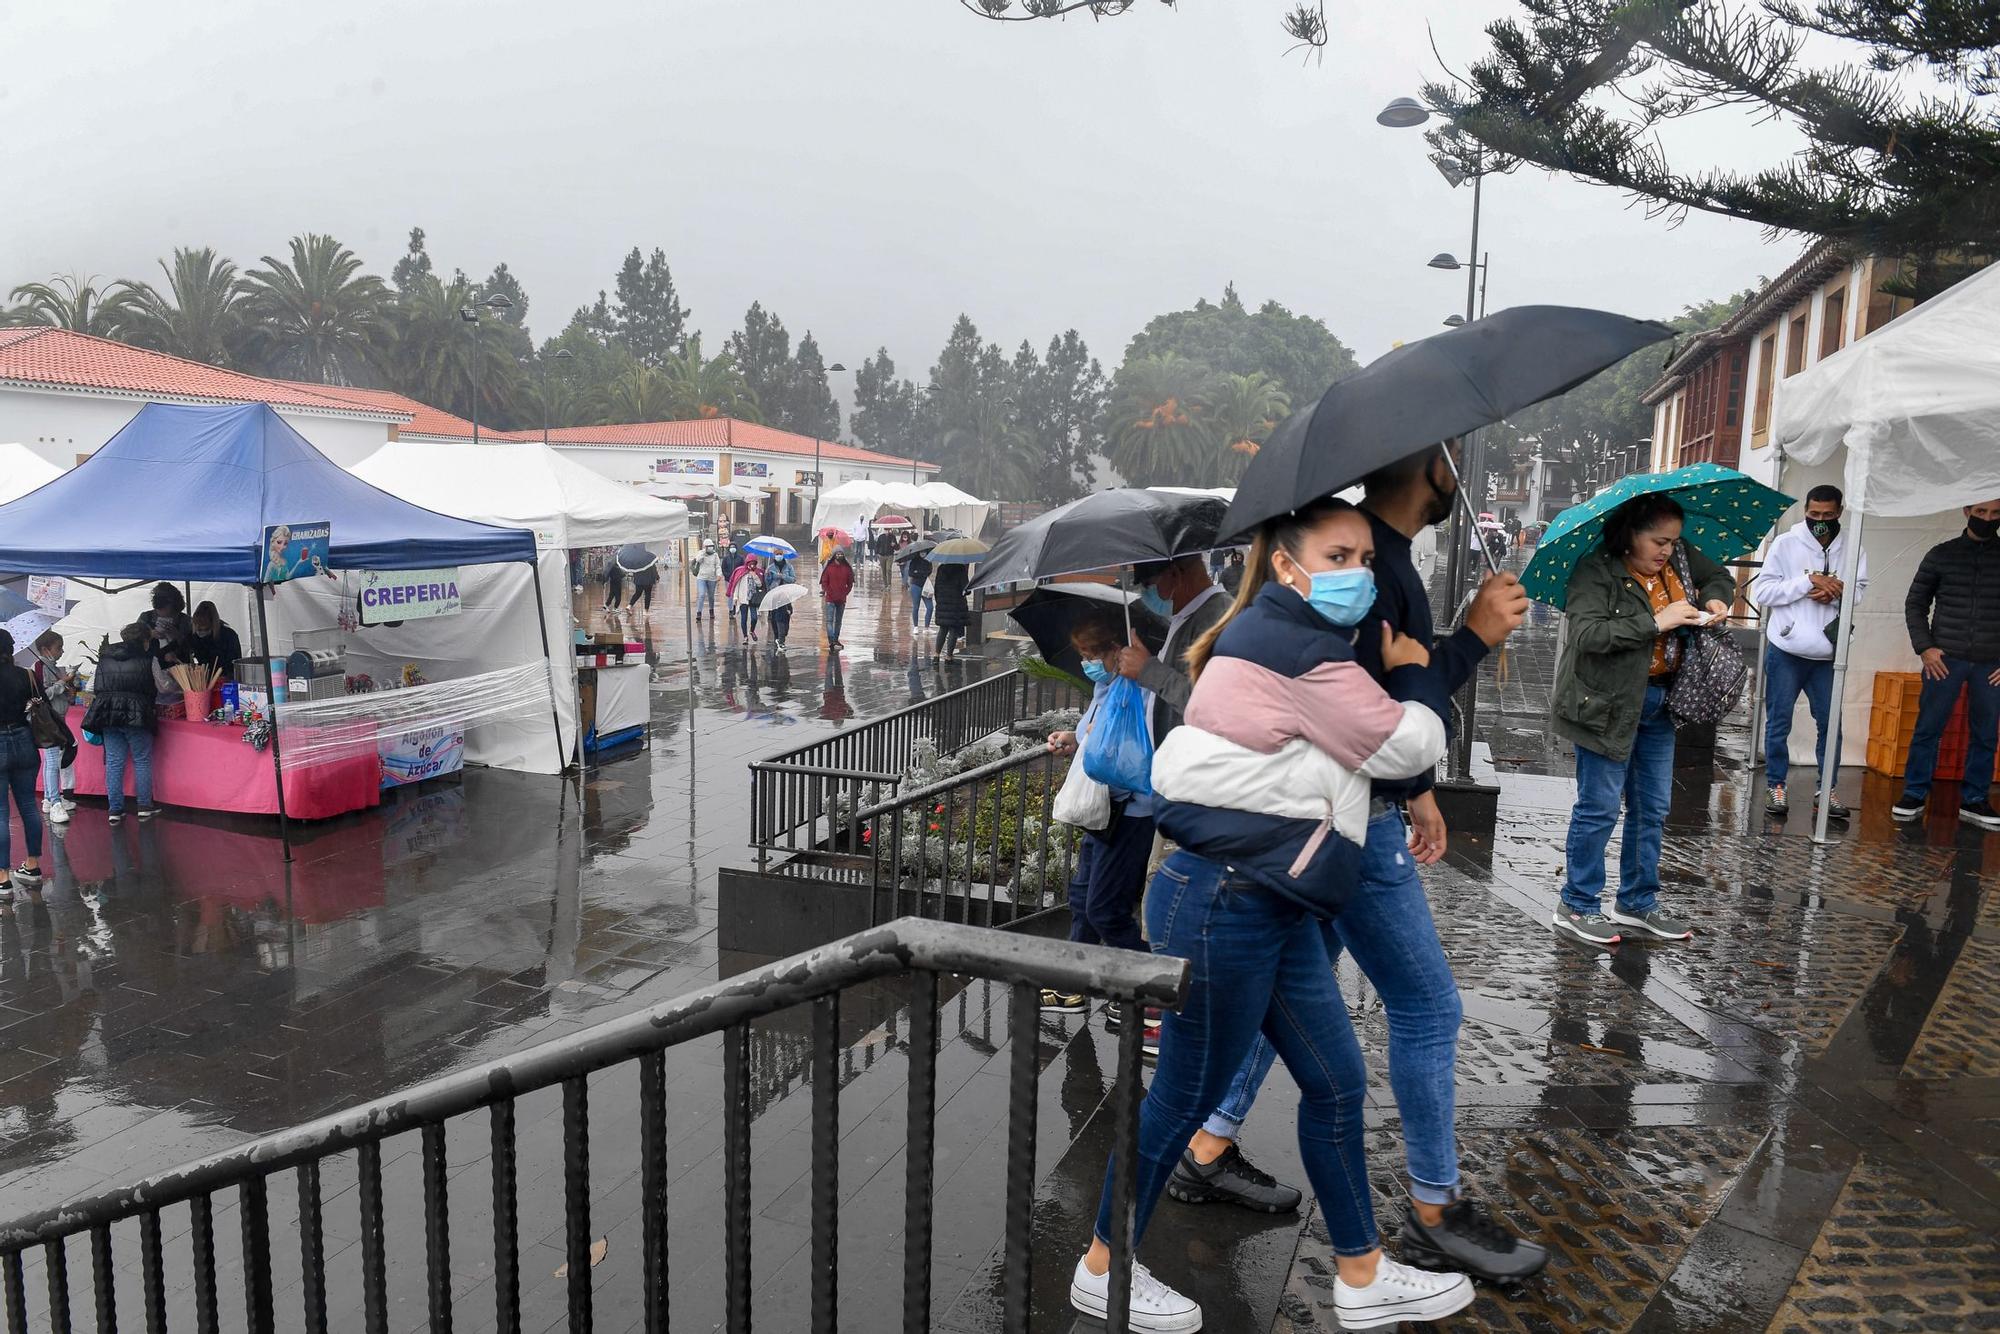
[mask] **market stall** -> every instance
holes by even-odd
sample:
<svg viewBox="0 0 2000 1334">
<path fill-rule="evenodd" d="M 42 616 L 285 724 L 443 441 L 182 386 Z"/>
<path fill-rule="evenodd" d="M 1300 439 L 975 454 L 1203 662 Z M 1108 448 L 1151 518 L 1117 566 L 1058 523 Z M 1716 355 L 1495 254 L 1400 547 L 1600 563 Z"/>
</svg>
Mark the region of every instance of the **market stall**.
<svg viewBox="0 0 2000 1334">
<path fill-rule="evenodd" d="M 536 536 L 538 577 L 546 604 L 570 608 L 570 552 L 582 549 L 665 543 L 686 537 L 690 527 L 685 504 L 656 498 L 609 480 L 537 442 L 390 443 L 352 468 L 355 475 L 384 491 L 433 510 L 467 520 L 527 529 Z M 626 742 L 642 736 L 650 721 L 649 669 L 642 655 L 602 654 L 598 645 L 581 641 L 568 610 L 551 617 L 546 648 L 556 672 L 557 711 L 565 755 L 580 744 L 588 753 L 612 737 Z M 533 609 L 524 603 L 513 614 L 526 617 Z"/>
<path fill-rule="evenodd" d="M 380 491 L 333 464 L 265 404 L 219 407 L 149 404 L 85 464 L 0 509 L 0 571 L 62 576 L 95 590 L 61 625 L 70 662 L 88 662 L 101 640 L 135 617 L 153 580 L 183 586 L 191 604 L 213 600 L 250 649 L 235 665 L 237 703 L 199 708 L 177 726 L 168 718 L 155 752 L 156 798 L 211 809 L 292 813 L 319 817 L 379 802 L 382 736 L 444 731 L 477 733 L 551 711 L 550 667 L 532 620 L 524 639 L 471 664 L 410 663 L 396 689 L 356 694 L 334 638 L 343 628 L 328 608 L 352 609 L 344 590 L 366 581 L 405 592 L 396 612 L 414 626 L 460 604 L 459 569 L 532 562 L 532 534 L 444 516 Z M 301 652 L 315 665 L 292 698 L 291 670 Z M 553 728 L 542 723 L 549 769 L 557 760 Z M 241 762 L 246 754 L 263 756 L 261 779 Z M 80 763 L 80 782 L 93 761 L 102 787 L 101 753 Z"/>
<path fill-rule="evenodd" d="M 1854 628 L 1836 644 L 1833 695 L 1841 702 L 1840 735 L 1858 741 L 1867 735 L 1866 713 L 1872 693 L 1872 668 L 1907 668 L 1911 654 L 1902 611 L 1912 572 L 1926 549 L 1964 529 L 1961 507 L 2000 498 L 2000 265 L 1980 271 L 1884 327 L 1776 385 L 1771 438 L 1787 462 L 1807 472 L 1786 477 L 1787 488 L 1799 494 L 1816 469 L 1843 482 L 1848 531 L 1839 622 Z M 1856 609 L 1857 566 L 1865 548 L 1872 574 L 1866 600 Z M 1830 792 L 1836 766 L 1849 746 L 1830 746 L 1820 785 Z M 1820 805 L 1815 837 L 1825 840 L 1829 807 Z M 1848 688 L 1851 667 L 1868 672 Z"/>
<path fill-rule="evenodd" d="M 865 541 L 868 524 L 885 511 L 906 514 L 921 524 L 923 515 L 936 515 L 933 527 L 954 529 L 972 537 L 979 533 L 992 506 L 944 482 L 909 483 L 853 480 L 823 492 L 815 505 L 811 526 L 814 532 L 832 526 Z"/>
</svg>

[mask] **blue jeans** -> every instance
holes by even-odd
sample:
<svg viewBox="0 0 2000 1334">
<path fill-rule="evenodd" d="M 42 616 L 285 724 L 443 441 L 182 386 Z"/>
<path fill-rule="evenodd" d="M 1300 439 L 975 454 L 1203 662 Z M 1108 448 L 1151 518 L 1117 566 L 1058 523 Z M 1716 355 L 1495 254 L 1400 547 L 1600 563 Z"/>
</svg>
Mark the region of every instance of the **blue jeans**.
<svg viewBox="0 0 2000 1334">
<path fill-rule="evenodd" d="M 1905 793 L 1918 797 L 1927 797 L 1934 777 L 1938 746 L 1963 687 L 1967 695 L 1967 711 L 1970 733 L 1961 791 L 1961 805 L 1987 801 L 1992 781 L 1996 728 L 2000 728 L 2000 689 L 1989 682 L 2000 661 L 1974 662 L 1946 655 L 1944 662 L 1947 674 L 1945 680 L 1922 679 L 1917 722 L 1906 763 Z"/>
<path fill-rule="evenodd" d="M 779 607 L 769 614 L 768 620 L 773 639 L 776 643 L 783 645 L 788 640 L 792 612 L 790 607 Z"/>
<path fill-rule="evenodd" d="M 54 748 L 48 748 L 40 751 L 42 770 L 42 798 L 45 803 L 60 800 L 62 793 L 62 750 Z"/>
<path fill-rule="evenodd" d="M 919 626 L 919 616 L 921 611 L 921 626 L 928 627 L 932 624 L 934 612 L 934 597 L 928 594 L 919 594 L 913 585 L 911 591 L 911 613 L 913 629 Z"/>
<path fill-rule="evenodd" d="M 719 580 L 709 579 L 697 579 L 696 584 L 696 602 L 694 614 L 698 618 L 706 614 L 709 618 L 713 618 L 719 584 Z"/>
<path fill-rule="evenodd" d="M 1442 1205 L 1456 1198 L 1459 1176 L 1455 1136 L 1455 1054 L 1463 1014 L 1459 994 L 1444 953 L 1408 846 L 1408 833 L 1400 815 L 1390 812 L 1370 822 L 1359 881 L 1349 903 L 1327 928 L 1327 950 L 1332 959 L 1345 947 L 1382 997 L 1389 1026 L 1389 1078 L 1401 1117 L 1412 1198 Z M 1277 1053 L 1260 1035 L 1228 1091 L 1202 1128 L 1221 1138 L 1236 1139 Z"/>
<path fill-rule="evenodd" d="M 1617 905 L 1620 912 L 1641 917 L 1657 908 L 1658 872 L 1664 824 L 1670 806 L 1675 737 L 1664 686 L 1648 685 L 1629 759 L 1617 762 L 1579 745 L 1576 749 L 1577 793 L 1566 843 L 1566 872 L 1560 895 L 1564 908 L 1575 914 L 1600 913 L 1605 879 L 1605 854 L 1623 805 L 1625 817 Z"/>
<path fill-rule="evenodd" d="M 743 604 L 738 609 L 740 630 L 747 639 L 754 631 L 757 623 L 758 608 L 749 604 Z"/>
<path fill-rule="evenodd" d="M 41 808 L 36 791 L 36 776 L 41 757 L 27 726 L 18 725 L 0 729 L 0 765 L 4 765 L 5 792 L 11 793 L 21 821 L 26 857 L 39 859 L 42 850 L 43 824 Z M 6 816 L 4 795 L 0 795 L 0 876 L 12 865 L 11 826 Z"/>
<path fill-rule="evenodd" d="M 1833 669 L 1833 662 L 1798 657 L 1772 645 L 1767 648 L 1766 663 L 1767 715 L 1765 745 L 1766 782 L 1770 787 L 1786 783 L 1789 771 L 1789 739 L 1797 697 L 1804 692 L 1817 730 L 1815 783 L 1824 768 L 1829 725 Z"/>
<path fill-rule="evenodd" d="M 1102 831 L 1087 832 L 1081 841 L 1074 872 L 1068 887 L 1072 941 L 1142 951 L 1148 948 L 1136 918 L 1155 831 L 1152 816 L 1127 814 L 1125 803 L 1114 804 L 1112 822 Z"/>
<path fill-rule="evenodd" d="M 1321 925 L 1301 909 L 1223 866 L 1182 850 L 1167 859 L 1146 897 L 1147 932 L 1155 953 L 1188 959 L 1191 965 L 1189 989 L 1181 1010 L 1164 1015 L 1161 1053 L 1141 1109 L 1134 1240 L 1143 1237 L 1160 1195 L 1190 1136 L 1225 1093 L 1259 1032 L 1270 1040 L 1301 1088 L 1297 1130 L 1304 1164 L 1338 1255 L 1364 1255 L 1378 1246 L 1363 1144 L 1366 1070 L 1344 1001 L 1338 993 Z M 1102 1239 L 1112 1230 L 1114 1162 L 1107 1165 L 1096 1229 Z"/>
<path fill-rule="evenodd" d="M 827 637 L 830 642 L 839 640 L 844 619 L 845 603 L 828 601 L 826 605 L 825 616 L 825 625 Z"/>
<path fill-rule="evenodd" d="M 134 771 L 134 782 L 139 808 L 143 810 L 154 806 L 152 771 L 154 733 L 143 728 L 107 727 L 103 734 L 107 800 L 111 814 L 122 814 L 125 800 L 124 780 L 128 759 Z"/>
</svg>

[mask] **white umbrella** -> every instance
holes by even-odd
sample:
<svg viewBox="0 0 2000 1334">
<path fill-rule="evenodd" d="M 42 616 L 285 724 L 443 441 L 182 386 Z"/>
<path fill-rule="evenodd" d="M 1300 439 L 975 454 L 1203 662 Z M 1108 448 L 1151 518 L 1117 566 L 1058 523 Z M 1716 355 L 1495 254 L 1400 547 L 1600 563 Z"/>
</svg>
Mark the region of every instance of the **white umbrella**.
<svg viewBox="0 0 2000 1334">
<path fill-rule="evenodd" d="M 6 622 L 4 628 L 12 637 L 15 647 L 14 660 L 16 664 L 25 667 L 31 666 L 34 658 L 33 644 L 40 635 L 56 624 L 60 617 L 38 608 L 18 615 Z"/>
<path fill-rule="evenodd" d="M 809 596 L 809 590 L 802 584 L 793 583 L 782 585 L 765 593 L 761 609 L 766 612 L 787 607 L 804 600 Z"/>
</svg>

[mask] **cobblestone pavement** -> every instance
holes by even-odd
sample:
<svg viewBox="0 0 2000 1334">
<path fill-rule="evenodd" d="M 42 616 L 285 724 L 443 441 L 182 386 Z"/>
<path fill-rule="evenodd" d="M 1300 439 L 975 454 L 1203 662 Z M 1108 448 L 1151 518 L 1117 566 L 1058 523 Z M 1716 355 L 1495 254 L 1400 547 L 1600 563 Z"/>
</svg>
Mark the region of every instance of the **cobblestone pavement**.
<svg viewBox="0 0 2000 1334">
<path fill-rule="evenodd" d="M 1467 1185 L 1556 1253 L 1548 1274 L 1518 1291 L 1487 1290 L 1451 1328 L 1537 1330 L 1955 1330 L 2000 1326 L 2000 844 L 1953 824 L 1892 826 L 1881 781 L 1843 775 L 1857 818 L 1826 848 L 1760 811 L 1742 727 L 1723 729 L 1713 761 L 1678 773 L 1664 868 L 1668 899 L 1699 922 L 1694 943 L 1600 954 L 1556 940 L 1546 928 L 1570 798 L 1569 763 L 1544 726 L 1555 623 L 1542 617 L 1485 670 L 1479 766 L 1503 776 L 1502 821 L 1492 839 L 1459 838 L 1426 887 L 1466 1005 L 1458 1086 Z M 995 665 L 985 657 L 932 667 L 901 597 L 866 570 L 836 658 L 822 647 L 816 597 L 795 616 L 788 652 L 698 630 L 692 661 L 673 579 L 664 584 L 645 633 L 656 656 L 653 744 L 570 782 L 486 772 L 308 832 L 289 874 L 262 826 L 178 815 L 114 830 L 89 803 L 52 845 L 49 884 L 0 911 L 0 1215 L 11 1216 L 662 999 L 763 959 L 753 939 L 724 942 L 716 869 L 747 863 L 746 761 L 973 679 Z M 1009 1033 L 1006 991 L 975 984 L 943 998 L 938 1236 L 932 1255 L 936 1327 L 968 1333 L 996 1328 Z M 907 1011 L 899 990 L 855 993 L 842 1008 L 842 1329 L 886 1328 L 882 1295 L 899 1287 Z M 1143 1257 L 1205 1304 L 1212 1331 L 1330 1330 L 1331 1254 L 1315 1215 L 1273 1219 L 1164 1203 Z M 1045 1016 L 1040 1023 L 1034 1328 L 1071 1329 L 1066 1276 L 1088 1229 L 1108 1144 L 1113 1041 L 1095 1016 Z M 810 1096 L 804 1015 L 758 1024 L 752 1046 L 755 1296 L 760 1328 L 803 1328 L 809 1265 Z M 721 1320 L 720 1044 L 676 1048 L 669 1065 L 673 1327 L 709 1330 Z M 601 1330 L 639 1325 L 633 1089 L 615 1070 L 592 1080 L 592 1215 L 609 1248 L 594 1276 Z M 524 1290 L 532 1329 L 561 1323 L 560 1103 L 540 1096 L 522 1103 Z M 448 1141 L 458 1326 L 492 1328 L 480 1127 L 453 1125 Z M 1380 1005 L 1362 977 L 1342 965 L 1369 1059 L 1378 1212 L 1393 1250 L 1400 1156 Z M 422 1326 L 421 1187 L 411 1144 L 390 1156 L 393 1325 Z M 354 1171 L 345 1158 L 327 1166 L 329 1276 L 338 1295 L 359 1286 Z M 1252 1158 L 1299 1181 L 1291 1082 L 1279 1073 L 1245 1134 Z M 233 1196 L 217 1202 L 223 1282 L 235 1274 Z M 279 1308 L 296 1312 L 297 1258 L 278 1249 Z M 69 1281 L 87 1311 L 87 1257 L 75 1249 Z M 280 1229 L 295 1205 L 281 1177 L 270 1202 Z M 186 1247 L 186 1211 L 173 1212 L 166 1244 Z M 185 1286 L 169 1302 L 178 1329 L 192 1310 Z"/>
</svg>

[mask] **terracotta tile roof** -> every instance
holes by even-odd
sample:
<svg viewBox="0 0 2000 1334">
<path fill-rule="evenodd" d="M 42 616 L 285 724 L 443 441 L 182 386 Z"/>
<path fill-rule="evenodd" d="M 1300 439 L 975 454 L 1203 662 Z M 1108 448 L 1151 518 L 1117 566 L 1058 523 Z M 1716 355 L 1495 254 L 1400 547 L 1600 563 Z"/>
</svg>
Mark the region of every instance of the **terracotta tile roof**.
<svg viewBox="0 0 2000 1334">
<path fill-rule="evenodd" d="M 399 436 L 430 436 L 471 439 L 472 429 L 471 421 L 394 391 L 347 386 L 327 386 L 300 384 L 296 386 L 348 403 L 365 410 L 397 413 L 409 416 L 411 420 L 399 428 Z M 530 439 L 539 440 L 540 432 L 511 432 L 499 430 L 483 422 L 479 429 L 480 438 L 515 441 Z"/>
<path fill-rule="evenodd" d="M 825 461 L 909 467 L 911 460 L 832 441 L 816 441 L 813 437 L 727 417 L 564 428 L 551 431 L 551 442 L 602 447 L 740 449 L 813 458 L 816 444 L 820 460 Z M 919 461 L 917 467 L 935 471 L 937 465 Z"/>
<path fill-rule="evenodd" d="M 266 402 L 278 406 L 348 415 L 359 413 L 391 419 L 401 415 L 401 409 L 365 405 L 336 397 L 327 387 L 274 380 L 216 367 L 82 333 L 50 327 L 25 327 L 0 331 L 0 381 L 78 389 L 91 389 L 151 398 L 239 402 Z"/>
</svg>

